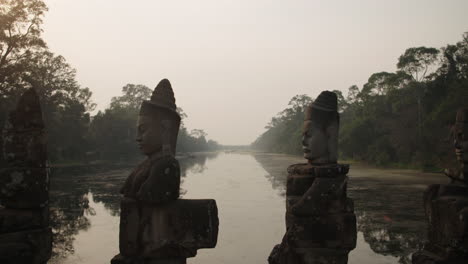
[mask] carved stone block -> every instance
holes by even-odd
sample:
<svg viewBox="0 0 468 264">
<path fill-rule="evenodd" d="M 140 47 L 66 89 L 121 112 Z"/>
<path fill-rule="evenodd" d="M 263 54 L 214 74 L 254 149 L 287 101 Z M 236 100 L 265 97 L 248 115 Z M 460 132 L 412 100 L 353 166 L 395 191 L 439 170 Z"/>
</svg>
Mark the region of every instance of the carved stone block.
<svg viewBox="0 0 468 264">
<path fill-rule="evenodd" d="M 291 174 L 293 175 L 288 175 L 287 179 L 287 183 L 286 196 L 302 196 L 310 187 L 313 183 L 316 178 L 316 177 L 311 175 Z"/>
<path fill-rule="evenodd" d="M 287 214 L 289 225 L 288 231 L 292 230 L 291 234 L 288 239 L 290 245 L 294 248 L 317 248 L 340 249 L 353 249 L 356 245 L 356 218 L 354 214 L 350 213 L 345 213 L 343 214 L 334 214 L 321 216 L 305 217 L 297 217 L 291 214 Z"/>
<path fill-rule="evenodd" d="M 291 175 L 308 175 L 312 177 L 334 177 L 342 175 L 346 175 L 349 171 L 349 164 L 329 164 L 320 166 L 314 165 L 307 163 L 302 163 L 298 164 L 293 164 L 287 168 L 287 172 Z"/>
<path fill-rule="evenodd" d="M 319 264 L 342 263 L 348 263 L 348 250 L 335 250 L 323 248 L 324 249 L 300 249 L 296 250 L 301 257 L 302 261 L 301 263 L 312 264 Z"/>
<path fill-rule="evenodd" d="M 442 196 L 432 201 L 432 208 L 430 217 L 428 237 L 430 242 L 442 246 L 448 246 L 454 248 L 463 249 L 468 252 L 468 197 L 452 196 Z"/>
<path fill-rule="evenodd" d="M 46 156 L 47 158 L 46 149 L 46 138 L 44 132 L 41 130 L 36 130 L 32 131 L 28 131 L 24 132 L 20 131 L 8 131 L 4 132 L 4 148 L 3 148 L 6 161 L 13 165 L 29 167 L 46 167 Z"/>
<path fill-rule="evenodd" d="M 46 262 L 51 257 L 52 241 L 52 233 L 50 228 L 43 229 L 39 229 L 3 234 L 0 235 L 0 263 L 23 264 L 41 264 Z"/>
<path fill-rule="evenodd" d="M 48 172 L 46 168 L 31 168 L 16 167 L 12 168 L 4 168 L 0 169 L 0 200 L 1 204 L 8 208 L 17 208 L 21 209 L 32 208 L 42 208 L 48 205 L 48 191 L 49 183 Z"/>
<path fill-rule="evenodd" d="M 442 184 L 444 185 L 439 185 L 437 196 L 468 196 L 468 186 L 457 185 L 453 184 Z"/>
<path fill-rule="evenodd" d="M 298 216 L 307 216 L 320 215 L 334 213 L 341 213 L 345 212 L 347 205 L 346 189 L 348 177 L 346 176 L 340 176 L 335 178 L 316 178 L 311 187 L 303 195 L 299 201 L 290 208 L 291 213 Z"/>
<path fill-rule="evenodd" d="M 466 260 L 468 257 L 468 255 L 462 256 L 464 255 L 459 255 L 452 253 L 445 254 L 443 253 L 439 255 L 427 250 L 424 250 L 416 252 L 412 255 L 412 264 L 467 264 Z"/>
<path fill-rule="evenodd" d="M 121 203 L 120 242 L 120 251 L 123 256 L 139 256 L 155 258 L 170 257 L 192 257 L 196 255 L 196 250 L 202 248 L 214 248 L 217 242 L 217 237 L 219 220 L 218 219 L 216 202 L 213 200 L 186 200 L 182 199 L 162 205 L 142 204 L 132 199 L 124 198 Z"/>
<path fill-rule="evenodd" d="M 40 209 L 18 209 L 0 208 L 0 233 L 7 233 L 20 231 L 28 229 L 34 229 L 47 227 L 49 223 L 48 207 Z"/>
</svg>

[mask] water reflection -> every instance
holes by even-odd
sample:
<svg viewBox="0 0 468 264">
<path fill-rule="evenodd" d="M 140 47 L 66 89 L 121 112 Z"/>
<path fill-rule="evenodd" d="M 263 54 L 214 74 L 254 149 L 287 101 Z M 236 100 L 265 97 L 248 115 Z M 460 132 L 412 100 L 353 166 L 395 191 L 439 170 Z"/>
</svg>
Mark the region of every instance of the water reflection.
<svg viewBox="0 0 468 264">
<path fill-rule="evenodd" d="M 349 174 L 350 178 L 348 185 L 348 196 L 354 200 L 358 226 L 358 231 L 362 233 L 365 242 L 368 243 L 373 252 L 386 256 L 396 257 L 396 261 L 387 263 L 411 263 L 411 254 L 421 248 L 426 238 L 427 226 L 422 205 L 422 193 L 428 184 L 446 182 L 445 177 L 438 175 L 404 172 L 393 170 L 381 170 L 352 166 Z M 268 173 L 267 177 L 274 188 L 284 195 L 286 184 L 287 166 L 294 163 L 305 162 L 300 157 L 266 154 L 255 154 L 255 158 Z M 353 263 L 353 255 L 351 254 L 349 260 Z M 358 247 L 363 246 L 358 243 Z"/>
<path fill-rule="evenodd" d="M 214 159 L 220 154 L 216 152 L 206 152 L 208 153 L 198 154 L 192 154 L 184 158 L 180 159 L 178 158 L 180 164 L 181 170 L 181 177 L 183 178 L 187 175 L 187 171 L 193 174 L 198 173 L 203 173 L 204 170 L 207 169 L 206 165 L 206 161 Z"/>
<path fill-rule="evenodd" d="M 120 201 L 121 197 L 119 191 L 124 181 L 131 171 L 133 167 L 128 165 L 123 166 L 119 165 L 113 166 L 106 165 L 100 166 L 72 167 L 68 168 L 52 169 L 51 174 L 50 197 L 50 219 L 53 230 L 53 257 L 50 263 L 60 263 L 68 257 L 76 253 L 74 246 L 75 238 L 80 231 L 85 231 L 89 229 L 91 225 L 90 218 L 96 215 L 96 209 L 89 205 L 100 204 L 110 216 L 118 217 L 120 212 Z M 181 170 L 182 182 L 189 171 L 200 173 L 206 169 L 206 161 L 216 157 L 217 153 L 206 153 L 202 155 L 193 155 L 179 159 Z M 181 189 L 183 195 L 185 191 Z"/>
<path fill-rule="evenodd" d="M 291 165 L 291 156 L 287 156 L 278 154 L 256 154 L 252 156 L 255 158 L 255 159 L 262 167 L 267 173 L 265 176 L 270 182 L 273 188 L 273 189 L 277 190 L 280 196 L 285 197 L 286 195 L 286 177 L 287 173 L 286 172 L 287 166 Z M 303 162 L 303 160 L 296 158 L 295 163 Z"/>
<path fill-rule="evenodd" d="M 189 192 L 182 190 L 185 198 L 217 198 L 220 215 L 221 226 L 217 249 L 200 251 L 198 256 L 188 262 L 209 264 L 220 263 L 266 263 L 266 259 L 273 245 L 281 240 L 284 230 L 284 201 L 286 181 L 286 169 L 289 164 L 303 162 L 302 158 L 283 155 L 255 154 L 221 154 L 207 153 L 180 158 L 182 180 Z M 355 213 L 358 218 L 358 247 L 349 254 L 349 263 L 409 263 L 411 253 L 417 250 L 425 239 L 426 227 L 422 205 L 422 193 L 428 184 L 442 182 L 446 182 L 445 177 L 387 170 L 381 170 L 352 166 L 348 188 L 348 196 L 355 200 Z M 51 177 L 51 219 L 54 232 L 54 256 L 50 263 L 108 263 L 110 259 L 118 250 L 118 235 L 120 187 L 135 165 L 119 166 L 94 166 L 53 170 Z"/>
</svg>

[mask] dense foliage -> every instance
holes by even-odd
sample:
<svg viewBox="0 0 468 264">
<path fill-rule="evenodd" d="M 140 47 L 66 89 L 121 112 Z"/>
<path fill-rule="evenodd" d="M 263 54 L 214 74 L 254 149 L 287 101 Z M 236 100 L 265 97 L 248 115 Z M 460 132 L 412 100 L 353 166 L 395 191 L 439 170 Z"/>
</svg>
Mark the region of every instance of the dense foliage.
<svg viewBox="0 0 468 264">
<path fill-rule="evenodd" d="M 141 103 L 151 97 L 152 90 L 143 85 L 128 84 L 122 88 L 122 95 L 117 97 L 113 97 L 109 108 L 104 111 L 99 111 L 93 118 L 90 125 L 90 137 L 91 145 L 95 148 L 88 153 L 92 159 L 120 159 L 137 157 L 139 152 L 135 141 L 136 137 L 136 127 L 137 119 Z M 203 130 L 195 129 L 189 133 L 183 121 L 187 116 L 180 107 L 178 111 L 182 118 L 178 139 L 177 147 L 177 151 L 181 152 L 204 151 L 215 150 L 220 146 L 214 141 L 205 139 L 207 135 Z"/>
<path fill-rule="evenodd" d="M 396 72 L 380 72 L 372 74 L 362 88 L 351 86 L 345 99 L 340 91 L 335 91 L 338 96 L 341 121 L 339 146 L 342 158 L 360 160 L 380 165 L 400 164 L 421 167 L 439 167 L 453 157 L 449 136 L 449 132 L 458 108 L 466 105 L 468 101 L 468 33 L 464 33 L 462 40 L 453 45 L 448 45 L 441 49 L 422 47 L 409 48 L 399 57 Z M 304 105 L 298 102 L 312 101 L 305 94 L 292 98 L 289 107 L 274 117 L 264 132 L 251 145 L 255 148 L 263 151 L 301 154 L 301 134 Z"/>
<path fill-rule="evenodd" d="M 91 100 L 92 92 L 87 88 L 80 87 L 76 79 L 76 71 L 66 61 L 64 57 L 51 53 L 41 35 L 42 19 L 48 8 L 42 0 L 0 0 L 0 129 L 3 127 L 7 114 L 15 105 L 20 95 L 27 89 L 32 87 L 39 93 L 48 135 L 48 144 L 49 158 L 53 161 L 79 161 L 98 158 L 105 159 L 121 159 L 136 155 L 135 137 L 137 110 L 142 100 L 150 99 L 151 90 L 145 86 L 128 84 L 123 88 L 123 96 L 113 98 L 112 102 L 109 108 L 93 117 L 89 114 L 94 110 L 95 105 Z M 206 141 L 206 134 L 200 130 L 196 130 L 190 134 L 183 125 L 180 135 L 179 150 L 186 151 L 206 150 L 217 147 L 217 143 L 213 141 Z M 2 159 L 2 154 L 0 150 L 0 163 Z"/>
</svg>

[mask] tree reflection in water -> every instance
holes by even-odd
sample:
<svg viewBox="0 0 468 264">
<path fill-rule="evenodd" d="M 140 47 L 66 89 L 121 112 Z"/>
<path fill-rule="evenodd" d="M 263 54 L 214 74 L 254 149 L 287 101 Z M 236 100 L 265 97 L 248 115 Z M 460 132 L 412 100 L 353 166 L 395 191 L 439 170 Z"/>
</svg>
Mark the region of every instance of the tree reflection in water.
<svg viewBox="0 0 468 264">
<path fill-rule="evenodd" d="M 53 230 L 53 256 L 50 263 L 61 263 L 60 260 L 74 254 L 74 243 L 75 237 L 79 232 L 88 230 L 92 224 L 88 216 L 96 214 L 94 209 L 89 206 L 89 195 L 92 194 L 92 198 L 95 203 L 101 202 L 107 211 L 113 216 L 119 217 L 120 211 L 120 202 L 121 196 L 119 191 L 124 181 L 131 171 L 134 166 L 106 166 L 97 166 L 75 167 L 56 169 L 52 169 L 51 173 L 50 198 L 50 219 Z M 181 182 L 188 173 L 202 173 L 206 168 L 205 164 L 207 160 L 215 158 L 217 153 L 205 153 L 202 155 L 193 155 L 179 159 L 181 170 Z M 187 192 L 181 188 L 181 195 Z"/>
<path fill-rule="evenodd" d="M 382 170 L 366 168 L 364 169 L 357 166 L 351 166 L 348 187 L 348 196 L 354 200 L 358 231 L 363 233 L 364 239 L 374 252 L 386 256 L 392 256 L 397 257 L 399 263 L 411 263 L 411 254 L 421 248 L 426 238 L 426 230 L 427 226 L 423 210 L 422 197 L 423 192 L 427 185 L 446 181 L 443 176 L 437 177 L 426 177 L 426 175 L 407 174 L 400 172 L 395 173 L 389 170 Z M 254 154 L 255 158 L 267 172 L 266 176 L 277 191 L 284 196 L 286 187 L 287 165 L 303 162 L 300 157 L 266 154 Z"/>
</svg>

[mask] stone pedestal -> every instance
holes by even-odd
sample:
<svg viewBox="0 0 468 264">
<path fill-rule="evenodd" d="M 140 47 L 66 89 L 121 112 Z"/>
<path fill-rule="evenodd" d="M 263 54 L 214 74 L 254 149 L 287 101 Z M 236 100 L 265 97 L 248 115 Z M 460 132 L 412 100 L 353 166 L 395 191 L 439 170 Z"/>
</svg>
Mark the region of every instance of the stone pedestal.
<svg viewBox="0 0 468 264">
<path fill-rule="evenodd" d="M 217 208 L 215 200 L 208 199 L 204 200 L 192 200 L 180 199 L 163 205 L 142 204 L 133 199 L 125 198 L 121 202 L 120 241 L 119 245 L 121 254 L 128 257 L 133 256 L 147 258 L 184 258 L 194 257 L 198 249 L 215 247 L 217 241 L 218 227 L 218 223 Z"/>
<path fill-rule="evenodd" d="M 334 263 L 347 263 L 348 252 L 356 247 L 356 218 L 353 211 L 353 202 L 346 194 L 348 177 L 346 175 L 349 169 L 349 165 L 339 165 L 317 166 L 306 164 L 296 164 L 288 168 L 286 208 L 286 233 L 281 244 L 274 248 L 269 258 L 269 264 L 290 264 L 321 263 L 325 264 Z"/>
</svg>

